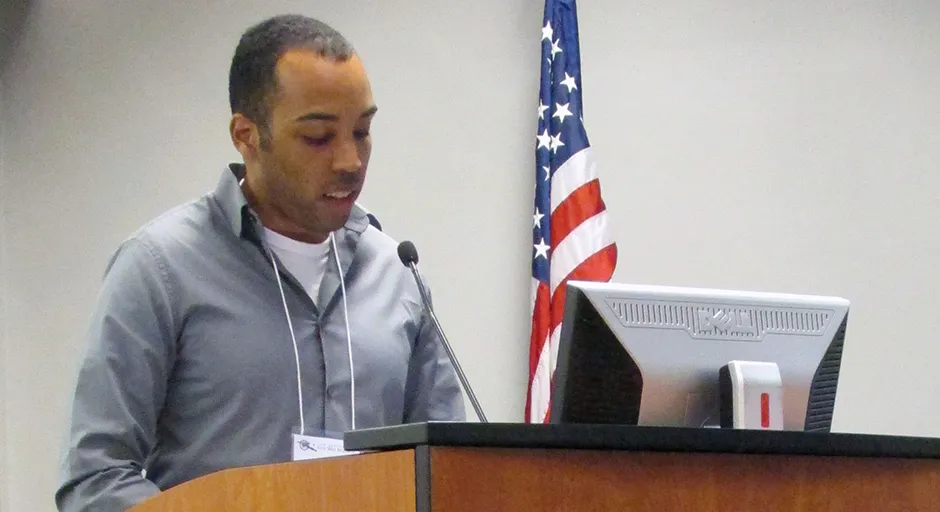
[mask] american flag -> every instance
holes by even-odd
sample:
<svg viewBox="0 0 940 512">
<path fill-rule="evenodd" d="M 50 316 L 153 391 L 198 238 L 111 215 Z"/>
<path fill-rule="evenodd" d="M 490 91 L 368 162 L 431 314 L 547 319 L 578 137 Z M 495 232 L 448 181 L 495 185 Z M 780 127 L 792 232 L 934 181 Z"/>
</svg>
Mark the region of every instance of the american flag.
<svg viewBox="0 0 940 512">
<path fill-rule="evenodd" d="M 610 281 L 616 265 L 617 249 L 610 233 L 606 208 L 601 196 L 594 155 L 583 124 L 579 43 L 575 0 L 546 0 L 542 27 L 540 87 L 536 141 L 536 163 L 533 232 L 532 291 L 531 295 L 532 313 L 529 364 L 529 377 L 525 422 L 544 422 L 548 420 L 552 379 L 555 370 L 564 304 L 564 283 L 568 280 Z"/>
</svg>

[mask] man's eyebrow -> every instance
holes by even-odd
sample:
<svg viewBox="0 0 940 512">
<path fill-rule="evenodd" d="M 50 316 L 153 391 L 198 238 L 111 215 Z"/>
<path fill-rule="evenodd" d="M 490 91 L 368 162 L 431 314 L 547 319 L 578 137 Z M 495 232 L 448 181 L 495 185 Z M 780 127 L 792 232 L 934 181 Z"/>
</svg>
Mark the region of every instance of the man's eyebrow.
<svg viewBox="0 0 940 512">
<path fill-rule="evenodd" d="M 318 121 L 338 121 L 338 116 L 323 112 L 311 112 L 295 118 L 295 122 Z M 372 106 L 361 114 L 360 119 L 372 116 L 377 112 L 378 108 L 377 106 Z"/>
<path fill-rule="evenodd" d="M 294 120 L 297 122 L 312 121 L 337 121 L 338 117 L 335 115 L 322 112 L 311 112 L 298 117 Z"/>
</svg>

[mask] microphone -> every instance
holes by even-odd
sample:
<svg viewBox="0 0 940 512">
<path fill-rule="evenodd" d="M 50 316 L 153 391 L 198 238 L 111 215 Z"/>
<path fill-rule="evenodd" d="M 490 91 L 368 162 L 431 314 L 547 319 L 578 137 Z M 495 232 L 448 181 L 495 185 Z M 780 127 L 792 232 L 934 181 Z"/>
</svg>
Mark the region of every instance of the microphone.
<svg viewBox="0 0 940 512">
<path fill-rule="evenodd" d="M 456 371 L 460 381 L 466 391 L 478 418 L 484 423 L 488 422 L 464 373 L 450 345 L 434 312 L 427 294 L 424 282 L 417 270 L 418 255 L 417 250 L 413 243 L 405 240 L 398 245 L 398 254 L 401 262 L 412 271 L 425 307 L 442 341 L 447 354 Z"/>
</svg>

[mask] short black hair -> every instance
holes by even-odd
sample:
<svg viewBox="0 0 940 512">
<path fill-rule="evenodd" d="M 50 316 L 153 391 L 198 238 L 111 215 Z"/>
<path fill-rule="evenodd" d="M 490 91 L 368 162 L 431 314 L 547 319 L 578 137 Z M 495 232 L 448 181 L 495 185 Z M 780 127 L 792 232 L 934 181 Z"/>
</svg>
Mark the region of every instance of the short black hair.
<svg viewBox="0 0 940 512">
<path fill-rule="evenodd" d="M 231 63 L 229 79 L 229 98 L 232 114 L 240 113 L 260 126 L 262 139 L 266 139 L 269 116 L 269 101 L 277 89 L 276 64 L 287 51 L 294 49 L 307 49 L 331 60 L 346 61 L 356 53 L 348 40 L 336 30 L 320 20 L 297 14 L 287 14 L 273 17 L 254 25 L 244 32 L 237 46 Z"/>
</svg>

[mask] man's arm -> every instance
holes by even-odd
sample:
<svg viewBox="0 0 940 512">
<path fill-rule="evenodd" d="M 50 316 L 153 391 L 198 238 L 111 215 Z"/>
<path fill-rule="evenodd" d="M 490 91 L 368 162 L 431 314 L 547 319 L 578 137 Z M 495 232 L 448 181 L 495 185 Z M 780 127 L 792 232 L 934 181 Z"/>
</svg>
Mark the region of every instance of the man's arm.
<svg viewBox="0 0 940 512">
<path fill-rule="evenodd" d="M 437 420 L 444 421 L 465 421 L 465 410 L 463 396 L 455 370 L 447 355 L 446 351 L 427 310 L 419 303 L 421 324 L 409 367 L 405 398 L 404 423 L 411 423 Z M 427 289 L 428 298 L 431 302 L 431 291 Z"/>
<path fill-rule="evenodd" d="M 173 309 L 173 289 L 166 284 L 169 278 L 165 263 L 141 241 L 129 240 L 117 251 L 109 263 L 87 335 L 87 350 L 78 374 L 72 406 L 67 440 L 61 468 L 60 486 L 54 497 L 60 511 L 76 512 L 93 511 L 101 512 L 122 511 L 159 492 L 157 486 L 142 476 L 143 464 L 155 445 L 157 420 L 165 398 L 168 376 L 174 361 L 177 318 Z"/>
</svg>

